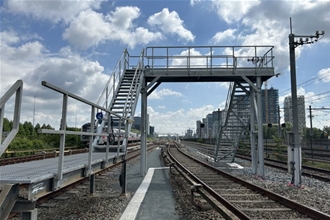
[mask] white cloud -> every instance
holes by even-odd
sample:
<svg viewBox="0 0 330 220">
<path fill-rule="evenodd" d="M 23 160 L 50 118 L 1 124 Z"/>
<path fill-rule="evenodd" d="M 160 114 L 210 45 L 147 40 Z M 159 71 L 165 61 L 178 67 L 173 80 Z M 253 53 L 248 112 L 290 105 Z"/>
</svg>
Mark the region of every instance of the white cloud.
<svg viewBox="0 0 330 220">
<path fill-rule="evenodd" d="M 32 70 L 38 65 L 42 63 L 42 58 L 47 51 L 43 45 L 38 41 L 22 43 L 22 39 L 25 39 L 25 35 L 20 36 L 16 32 L 12 31 L 8 32 L 5 31 L 0 33 L 2 37 L 0 46 L 1 52 L 0 62 L 1 64 L 1 75 L 0 73 L 1 81 L 0 94 L 1 94 L 18 79 L 22 79 L 28 72 Z"/>
<path fill-rule="evenodd" d="M 19 36 L 17 36 L 16 32 L 15 32 L 11 30 L 12 31 L 5 31 L 1 32 L 1 45 L 6 44 L 10 45 L 11 44 L 19 42 Z"/>
<path fill-rule="evenodd" d="M 323 82 L 330 82 L 330 68 L 325 68 L 327 69 L 323 69 L 318 72 L 318 76 L 321 80 L 322 79 Z"/>
<path fill-rule="evenodd" d="M 205 57 L 206 54 L 202 55 L 200 51 L 199 51 L 194 48 L 189 49 L 183 51 L 179 54 L 173 55 L 172 59 L 170 61 L 170 66 L 173 67 L 179 68 L 183 68 L 187 66 L 187 61 L 186 57 L 189 56 L 197 56 L 195 57 L 191 57 L 189 61 L 190 61 L 190 67 L 205 67 L 207 64 Z M 198 56 L 201 56 L 201 58 L 198 58 Z M 183 57 L 185 58 L 180 58 Z"/>
<path fill-rule="evenodd" d="M 237 38 L 234 35 L 237 30 L 235 29 L 228 29 L 222 32 L 217 32 L 212 38 L 212 42 L 215 44 L 222 43 L 220 42 L 226 41 Z"/>
<path fill-rule="evenodd" d="M 211 105 L 206 105 L 196 109 L 183 110 L 185 109 L 179 109 L 175 111 L 169 111 L 165 113 L 161 113 L 154 110 L 152 107 L 148 106 L 148 112 L 152 126 L 155 126 L 156 133 L 160 133 L 165 134 L 169 133 L 182 135 L 182 132 L 190 128 L 195 130 L 196 126 L 196 120 L 202 120 L 202 116 L 203 117 L 216 109 Z"/>
<path fill-rule="evenodd" d="M 214 0 L 210 6 L 211 10 L 216 10 L 220 19 L 224 20 L 229 25 L 235 25 L 235 28 L 231 28 L 222 32 L 219 32 L 214 35 L 211 41 L 220 42 L 227 38 L 233 39 L 237 40 L 237 44 L 245 45 L 275 45 L 274 53 L 275 57 L 274 62 L 275 72 L 282 72 L 288 69 L 289 65 L 288 36 L 290 32 L 289 27 L 289 18 L 292 17 L 293 23 L 293 33 L 310 35 L 314 34 L 316 30 L 328 32 L 330 19 L 327 12 L 330 10 L 330 1 L 282 1 L 280 5 L 277 1 L 226 1 Z M 296 54 L 298 60 L 303 50 L 307 50 L 314 45 L 312 45 L 295 48 Z M 324 38 L 318 42 L 325 43 L 330 43 L 330 36 L 326 34 Z M 236 54 L 244 55 L 248 55 L 246 50 L 240 50 Z M 205 2 L 194 2 L 194 7 L 196 7 Z M 313 15 L 318 16 L 306 16 L 306 14 Z M 231 30 L 236 30 L 232 35 Z"/>
<path fill-rule="evenodd" d="M 56 0 L 46 1 L 38 0 L 40 1 L 32 0 L 9 0 L 6 2 L 6 6 L 10 12 L 17 13 L 25 14 L 26 15 L 30 15 L 37 19 L 49 20 L 55 23 L 62 21 L 69 22 L 79 13 L 84 10 L 91 9 L 99 9 L 101 4 L 103 0 L 91 0 L 87 1 L 81 0 L 70 1 L 64 0 Z"/>
<path fill-rule="evenodd" d="M 148 18 L 148 24 L 152 26 L 156 26 L 160 28 L 163 32 L 171 34 L 175 34 L 177 35 L 183 40 L 187 42 L 191 41 L 193 42 L 195 37 L 191 32 L 184 27 L 184 23 L 180 18 L 177 12 L 175 11 L 169 12 L 169 8 L 165 8 L 160 12 L 156 13 Z"/>
<path fill-rule="evenodd" d="M 219 83 L 220 87 L 225 87 L 223 88 L 229 89 L 230 83 L 231 82 L 221 82 Z"/>
<path fill-rule="evenodd" d="M 70 27 L 65 30 L 62 37 L 73 45 L 81 49 L 86 49 L 90 47 L 96 46 L 107 41 L 117 40 L 125 44 L 129 45 L 130 48 L 134 48 L 138 44 L 146 44 L 163 38 L 162 34 L 158 32 L 151 32 L 147 29 L 143 27 L 135 27 L 133 21 L 140 16 L 139 8 L 126 6 L 127 7 L 118 7 L 107 15 L 105 17 L 100 13 L 90 10 L 83 11 L 70 23 Z"/>
<path fill-rule="evenodd" d="M 162 99 L 167 96 L 184 97 L 184 95 L 182 93 L 174 91 L 170 89 L 165 89 L 157 90 L 156 88 L 156 90 L 152 92 L 148 98 L 151 99 Z"/>
<path fill-rule="evenodd" d="M 252 8 L 256 6 L 261 2 L 259 1 L 247 1 L 249 0 L 235 1 L 232 0 L 228 1 L 216 0 L 212 0 L 213 5 L 216 9 L 219 16 L 221 18 L 228 23 L 236 22 L 242 19 L 250 10 Z"/>
<path fill-rule="evenodd" d="M 108 80 L 109 76 L 104 73 L 104 67 L 100 65 L 97 61 L 92 61 L 82 57 L 69 49 L 68 47 L 62 48 L 56 56 L 50 56 L 49 53 L 40 42 L 36 41 L 21 43 L 24 36 L 20 36 L 15 33 L 10 34 L 14 40 L 16 46 L 10 45 L 14 42 L 2 38 L 1 47 L 1 76 L 0 96 L 4 92 L 19 79 L 23 79 L 23 96 L 22 109 L 24 109 L 21 115 L 21 121 L 31 121 L 34 100 L 36 104 L 35 120 L 39 123 L 51 124 L 54 128 L 60 120 L 61 114 L 62 96 L 58 93 L 41 86 L 41 81 L 46 81 L 83 98 L 96 102 L 98 96 Z M 86 121 L 90 120 L 90 107 L 79 105 L 71 100 L 69 102 L 68 123 L 71 127 L 74 123 L 75 117 L 74 113 L 77 109 L 77 118 L 79 124 Z M 7 103 L 7 105 L 10 113 L 10 107 L 13 103 Z M 7 114 L 5 117 L 10 118 Z"/>
<path fill-rule="evenodd" d="M 63 39 L 68 40 L 72 44 L 82 49 L 86 49 L 92 46 L 95 46 L 109 38 L 111 34 L 110 24 L 104 21 L 104 17 L 100 13 L 96 13 L 95 11 L 88 10 L 86 11 L 82 11 L 79 15 L 75 20 L 71 22 L 70 27 L 64 31 L 63 35 Z"/>
</svg>

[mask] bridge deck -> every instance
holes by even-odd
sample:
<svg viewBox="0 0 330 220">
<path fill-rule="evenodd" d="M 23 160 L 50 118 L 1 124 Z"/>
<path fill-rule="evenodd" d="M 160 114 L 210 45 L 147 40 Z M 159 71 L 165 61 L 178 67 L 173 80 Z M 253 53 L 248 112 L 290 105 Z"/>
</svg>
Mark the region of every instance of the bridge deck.
<svg viewBox="0 0 330 220">
<path fill-rule="evenodd" d="M 28 184 L 29 186 L 28 198 L 37 197 L 41 196 L 49 192 L 67 185 L 87 176 L 85 172 L 88 170 L 88 153 L 84 153 L 80 154 L 70 155 L 64 157 L 63 170 L 63 178 L 56 184 L 58 173 L 58 165 L 59 157 L 10 165 L 0 167 L 0 183 L 3 184 Z M 106 160 L 106 156 L 105 152 L 93 152 L 92 157 L 92 167 L 91 172 L 96 172 L 105 167 L 107 163 L 113 163 L 113 159 L 117 157 L 117 153 L 109 152 L 108 162 Z M 118 155 L 122 156 L 123 152 Z"/>
</svg>

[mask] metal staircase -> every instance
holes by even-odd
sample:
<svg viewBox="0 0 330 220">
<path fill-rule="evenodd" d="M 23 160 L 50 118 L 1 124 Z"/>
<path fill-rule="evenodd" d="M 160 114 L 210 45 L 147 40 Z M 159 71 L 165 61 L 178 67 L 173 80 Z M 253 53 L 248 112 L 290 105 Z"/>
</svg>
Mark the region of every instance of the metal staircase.
<svg viewBox="0 0 330 220">
<path fill-rule="evenodd" d="M 96 120 L 97 133 L 105 132 L 110 134 L 106 141 L 102 140 L 102 136 L 99 136 L 94 139 L 93 147 L 97 147 L 100 145 L 105 145 L 107 140 L 111 146 L 115 142 L 120 143 L 125 146 L 129 137 L 140 92 L 144 73 L 143 56 L 144 51 L 142 50 L 141 54 L 138 58 L 136 65 L 130 65 L 130 61 L 134 60 L 136 59 L 131 59 L 126 49 L 125 49 L 107 83 L 97 103 L 105 107 L 111 111 L 111 115 L 106 115 L 97 121 Z M 122 133 L 124 129 L 125 134 Z"/>
<path fill-rule="evenodd" d="M 224 119 L 222 122 L 218 136 L 217 150 L 216 154 L 217 156 L 216 160 L 228 159 L 233 161 L 235 152 L 238 146 L 240 140 L 243 134 L 249 130 L 250 116 L 250 110 L 249 87 L 249 83 L 243 83 L 231 82 L 228 92 L 226 106 L 224 112 Z"/>
</svg>

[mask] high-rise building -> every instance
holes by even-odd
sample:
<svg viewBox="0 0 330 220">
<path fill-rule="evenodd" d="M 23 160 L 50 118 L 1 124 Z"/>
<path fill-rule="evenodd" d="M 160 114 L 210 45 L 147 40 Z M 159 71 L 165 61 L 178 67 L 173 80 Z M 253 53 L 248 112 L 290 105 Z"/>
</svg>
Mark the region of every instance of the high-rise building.
<svg viewBox="0 0 330 220">
<path fill-rule="evenodd" d="M 207 119 L 205 118 L 202 119 L 202 124 L 204 124 L 204 126 L 201 130 L 201 138 L 208 138 L 207 133 Z"/>
<path fill-rule="evenodd" d="M 262 120 L 264 124 L 272 123 L 273 124 L 277 124 L 278 122 L 279 117 L 278 112 L 279 99 L 278 90 L 272 87 L 266 91 L 267 90 L 262 90 L 262 104 L 263 120 Z M 266 97 L 266 93 L 267 95 L 267 100 Z"/>
<path fill-rule="evenodd" d="M 303 95 L 299 95 L 301 96 L 297 96 L 298 117 L 298 128 L 301 133 L 306 126 L 305 109 L 305 100 Z M 291 96 L 287 96 L 284 100 L 284 121 L 293 123 L 292 106 L 292 100 Z"/>
<path fill-rule="evenodd" d="M 220 129 L 221 117 L 221 112 L 219 108 L 218 111 L 213 111 L 212 114 L 213 117 L 212 122 L 213 120 L 212 129 L 212 136 L 213 138 L 217 137 L 218 134 Z"/>
<path fill-rule="evenodd" d="M 141 128 L 141 117 L 137 116 L 139 117 L 134 117 L 134 120 L 132 128 L 135 129 L 140 130 Z"/>
<path fill-rule="evenodd" d="M 151 126 L 149 127 L 150 131 L 150 136 L 153 136 L 154 135 L 155 127 L 153 126 Z"/>
<path fill-rule="evenodd" d="M 202 136 L 202 132 L 201 131 L 202 127 L 201 129 L 201 124 L 202 124 L 200 120 L 199 120 L 197 121 L 196 122 L 196 132 L 197 138 L 201 138 Z"/>
<path fill-rule="evenodd" d="M 213 119 L 213 115 L 211 114 L 207 114 L 206 119 L 207 122 L 206 123 L 207 131 L 206 129 L 207 134 L 207 138 L 211 138 L 212 136 Z"/>
</svg>

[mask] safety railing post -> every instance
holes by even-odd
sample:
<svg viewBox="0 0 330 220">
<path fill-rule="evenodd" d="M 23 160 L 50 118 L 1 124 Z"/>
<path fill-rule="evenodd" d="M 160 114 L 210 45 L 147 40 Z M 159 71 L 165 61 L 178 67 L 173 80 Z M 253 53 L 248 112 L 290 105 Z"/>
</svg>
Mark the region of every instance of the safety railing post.
<svg viewBox="0 0 330 220">
<path fill-rule="evenodd" d="M 60 148 L 59 155 L 58 170 L 58 174 L 57 179 L 58 181 L 62 180 L 63 176 L 63 167 L 64 159 L 65 141 L 65 134 L 66 126 L 67 110 L 68 96 L 67 94 L 63 94 L 62 114 L 60 129 L 60 130 L 65 131 L 61 134 L 60 135 Z"/>
<path fill-rule="evenodd" d="M 89 145 L 88 159 L 87 172 L 85 174 L 87 177 L 90 173 L 91 169 L 92 158 L 93 146 L 93 142 L 94 136 L 92 135 L 90 136 Z M 93 134 L 95 131 L 94 127 L 95 121 L 94 123 L 95 113 L 95 108 L 93 105 L 91 108 L 91 128 L 93 128 Z"/>
</svg>

